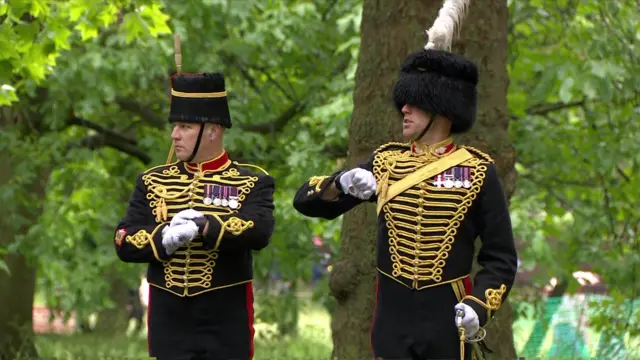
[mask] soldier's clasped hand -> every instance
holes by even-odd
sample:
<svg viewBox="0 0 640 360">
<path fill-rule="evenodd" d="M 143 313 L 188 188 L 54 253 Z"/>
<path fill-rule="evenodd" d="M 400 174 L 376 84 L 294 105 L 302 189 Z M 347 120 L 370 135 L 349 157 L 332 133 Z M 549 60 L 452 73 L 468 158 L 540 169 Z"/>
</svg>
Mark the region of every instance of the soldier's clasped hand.
<svg viewBox="0 0 640 360">
<path fill-rule="evenodd" d="M 339 181 L 343 192 L 363 200 L 369 199 L 376 191 L 376 181 L 372 172 L 361 168 L 355 168 L 346 172 L 341 175 Z"/>
<path fill-rule="evenodd" d="M 170 227 L 173 227 L 177 225 L 185 224 L 189 222 L 189 220 L 193 220 L 199 218 L 203 218 L 204 216 L 205 215 L 200 212 L 192 209 L 188 209 L 181 211 L 172 218 L 170 225 Z"/>
<path fill-rule="evenodd" d="M 162 231 L 163 236 L 162 243 L 168 255 L 173 254 L 177 249 L 190 243 L 198 234 L 198 227 L 193 221 L 189 220 L 185 223 L 174 226 L 167 226 Z"/>
<path fill-rule="evenodd" d="M 479 319 L 476 313 L 473 308 L 466 304 L 462 303 L 455 304 L 455 310 L 461 310 L 464 314 L 462 318 L 461 325 L 464 328 L 466 337 L 471 339 L 479 330 Z M 457 321 L 457 318 L 454 318 L 454 321 Z"/>
</svg>

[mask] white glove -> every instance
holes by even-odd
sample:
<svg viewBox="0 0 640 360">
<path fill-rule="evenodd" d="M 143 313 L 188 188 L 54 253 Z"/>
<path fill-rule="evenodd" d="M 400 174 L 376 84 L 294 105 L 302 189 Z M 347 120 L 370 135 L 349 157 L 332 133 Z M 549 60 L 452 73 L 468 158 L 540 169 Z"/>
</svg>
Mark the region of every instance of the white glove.
<svg viewBox="0 0 640 360">
<path fill-rule="evenodd" d="M 192 209 L 189 209 L 181 211 L 172 218 L 170 225 L 170 227 L 175 227 L 173 226 L 185 224 L 189 222 L 189 220 L 193 220 L 195 219 L 204 217 L 204 215 L 200 212 Z"/>
<path fill-rule="evenodd" d="M 459 303 L 454 306 L 456 312 L 461 309 L 464 313 L 461 323 L 461 325 L 465 330 L 465 337 L 472 338 L 479 330 L 479 321 L 478 316 L 474 309 L 468 305 L 463 303 Z M 457 327 L 458 318 L 456 315 L 454 319 Z"/>
<path fill-rule="evenodd" d="M 187 223 L 174 226 L 165 227 L 162 231 L 163 237 L 162 244 L 165 249 L 167 254 L 170 255 L 174 253 L 177 249 L 190 243 L 198 234 L 198 226 L 192 221 L 188 221 Z"/>
<path fill-rule="evenodd" d="M 349 194 L 360 199 L 365 200 L 369 199 L 376 191 L 376 181 L 372 172 L 361 168 L 354 168 L 342 174 L 339 180 L 341 186 L 344 193 Z"/>
</svg>

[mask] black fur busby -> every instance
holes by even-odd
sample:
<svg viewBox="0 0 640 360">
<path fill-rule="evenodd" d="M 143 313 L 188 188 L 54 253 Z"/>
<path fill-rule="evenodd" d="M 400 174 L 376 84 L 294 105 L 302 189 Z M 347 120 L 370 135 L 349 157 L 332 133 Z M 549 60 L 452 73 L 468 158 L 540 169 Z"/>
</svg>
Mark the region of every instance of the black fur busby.
<svg viewBox="0 0 640 360">
<path fill-rule="evenodd" d="M 204 123 L 213 123 L 218 124 L 226 128 L 231 128 L 231 122 L 230 115 L 225 87 L 225 81 L 223 73 L 182 73 L 172 76 L 171 81 L 171 104 L 169 118 L 169 122 L 188 122 L 201 124 Z"/>
<path fill-rule="evenodd" d="M 410 104 L 418 107 L 427 113 L 444 116 L 452 121 L 452 133 L 462 133 L 471 129 L 475 121 L 477 102 L 476 86 L 478 81 L 478 73 L 476 65 L 459 54 L 446 51 L 429 49 L 413 53 L 406 58 L 402 66 L 399 78 L 393 89 L 393 98 L 396 108 L 400 111 L 405 104 Z"/>
</svg>

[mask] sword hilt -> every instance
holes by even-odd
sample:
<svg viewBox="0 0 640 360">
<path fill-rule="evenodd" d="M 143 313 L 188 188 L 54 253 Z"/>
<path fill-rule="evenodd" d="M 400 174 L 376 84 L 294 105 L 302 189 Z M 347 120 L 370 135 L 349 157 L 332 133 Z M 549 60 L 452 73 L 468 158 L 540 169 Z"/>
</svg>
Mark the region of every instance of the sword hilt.
<svg viewBox="0 0 640 360">
<path fill-rule="evenodd" d="M 465 314 L 463 310 L 457 310 L 456 313 L 456 323 L 459 328 L 462 327 L 462 320 Z"/>
<path fill-rule="evenodd" d="M 463 326 L 462 325 L 462 320 L 465 314 L 463 310 L 458 309 L 457 311 L 456 309 L 456 323 L 459 331 L 460 339 L 459 337 L 460 345 L 460 358 L 461 360 L 465 360 L 465 330 Z"/>
</svg>

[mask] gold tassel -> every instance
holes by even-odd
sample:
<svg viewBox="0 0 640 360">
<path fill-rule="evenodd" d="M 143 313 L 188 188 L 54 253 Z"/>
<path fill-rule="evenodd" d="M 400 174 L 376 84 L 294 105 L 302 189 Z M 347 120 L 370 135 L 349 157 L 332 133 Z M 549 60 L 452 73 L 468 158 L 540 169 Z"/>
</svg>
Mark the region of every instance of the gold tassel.
<svg viewBox="0 0 640 360">
<path fill-rule="evenodd" d="M 380 182 L 377 191 L 378 200 L 379 199 L 383 199 L 386 197 L 388 189 L 389 173 L 389 171 L 388 171 L 384 173 L 385 174 L 381 177 Z"/>
<path fill-rule="evenodd" d="M 165 221 L 167 220 L 168 216 L 168 209 L 166 203 L 164 199 L 162 199 L 162 220 Z"/>
<path fill-rule="evenodd" d="M 167 220 L 168 214 L 168 209 L 165 201 L 162 197 L 158 202 L 158 203 L 156 207 L 156 218 L 157 222 L 163 222 Z"/>
</svg>

